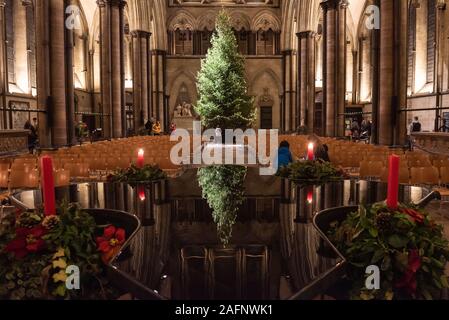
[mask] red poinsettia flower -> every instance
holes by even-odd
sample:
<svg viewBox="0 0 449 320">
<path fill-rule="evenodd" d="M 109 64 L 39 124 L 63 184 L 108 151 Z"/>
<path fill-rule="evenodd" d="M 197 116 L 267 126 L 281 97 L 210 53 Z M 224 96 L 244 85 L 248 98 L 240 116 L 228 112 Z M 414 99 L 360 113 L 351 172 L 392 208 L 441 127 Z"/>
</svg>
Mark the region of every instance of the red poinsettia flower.
<svg viewBox="0 0 449 320">
<path fill-rule="evenodd" d="M 399 289 L 403 289 L 406 293 L 412 296 L 416 295 L 417 285 L 416 274 L 421 266 L 421 259 L 418 250 L 410 250 L 408 258 L 408 266 L 407 270 L 404 275 L 400 280 L 395 283 L 395 287 Z"/>
<path fill-rule="evenodd" d="M 406 214 L 412 218 L 414 222 L 419 223 L 423 223 L 424 221 L 424 216 L 419 212 L 413 209 L 405 208 L 400 208 L 400 212 Z"/>
<path fill-rule="evenodd" d="M 40 252 L 45 246 L 45 242 L 41 237 L 45 235 L 46 231 L 42 226 L 38 226 L 33 228 L 20 228 L 16 229 L 16 238 L 6 245 L 5 252 L 13 252 L 17 259 L 21 259 L 30 253 Z"/>
<path fill-rule="evenodd" d="M 113 256 L 118 252 L 125 241 L 125 229 L 117 228 L 113 226 L 108 226 L 110 227 L 105 228 L 103 236 L 96 238 L 97 246 L 99 251 L 103 253 L 102 258 L 103 262 L 108 263 Z"/>
</svg>

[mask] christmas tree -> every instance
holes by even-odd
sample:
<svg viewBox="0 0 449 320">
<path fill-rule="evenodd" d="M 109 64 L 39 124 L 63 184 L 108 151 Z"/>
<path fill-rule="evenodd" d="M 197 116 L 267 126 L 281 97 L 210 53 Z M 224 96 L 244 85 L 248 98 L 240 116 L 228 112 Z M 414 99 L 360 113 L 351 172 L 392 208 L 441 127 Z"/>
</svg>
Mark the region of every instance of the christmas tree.
<svg viewBox="0 0 449 320">
<path fill-rule="evenodd" d="M 216 26 L 216 31 L 212 38 L 212 46 L 209 50 L 205 60 L 202 61 L 202 67 L 198 75 L 198 91 L 200 99 L 196 108 L 197 113 L 201 116 L 201 120 L 206 128 L 236 129 L 239 128 L 243 129 L 251 127 L 255 118 L 255 110 L 253 100 L 247 93 L 247 86 L 244 74 L 244 58 L 239 54 L 238 49 L 237 41 L 231 26 L 230 18 L 226 11 L 222 10 L 217 17 Z"/>
</svg>

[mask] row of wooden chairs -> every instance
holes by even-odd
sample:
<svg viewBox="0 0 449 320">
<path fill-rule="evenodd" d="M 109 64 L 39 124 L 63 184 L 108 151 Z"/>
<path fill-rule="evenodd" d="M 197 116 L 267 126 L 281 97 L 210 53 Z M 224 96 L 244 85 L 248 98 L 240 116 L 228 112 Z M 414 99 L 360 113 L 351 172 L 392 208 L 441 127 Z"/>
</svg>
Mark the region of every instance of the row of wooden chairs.
<svg viewBox="0 0 449 320">
<path fill-rule="evenodd" d="M 20 189 L 37 188 L 39 187 L 40 179 L 39 171 L 37 170 L 29 171 L 18 170 L 10 171 L 0 171 L 0 189 L 6 189 L 11 190 Z M 55 184 L 57 187 L 69 185 L 70 183 L 70 172 L 66 170 L 55 170 L 54 174 Z"/>
<path fill-rule="evenodd" d="M 399 175 L 400 183 L 406 184 L 410 183 L 414 185 L 418 184 L 439 185 L 444 185 L 449 184 L 449 166 L 437 168 L 438 167 L 414 167 L 400 166 Z M 388 181 L 389 168 L 381 162 L 362 162 L 360 165 L 360 178 L 363 179 L 377 178 L 384 182 Z"/>
</svg>

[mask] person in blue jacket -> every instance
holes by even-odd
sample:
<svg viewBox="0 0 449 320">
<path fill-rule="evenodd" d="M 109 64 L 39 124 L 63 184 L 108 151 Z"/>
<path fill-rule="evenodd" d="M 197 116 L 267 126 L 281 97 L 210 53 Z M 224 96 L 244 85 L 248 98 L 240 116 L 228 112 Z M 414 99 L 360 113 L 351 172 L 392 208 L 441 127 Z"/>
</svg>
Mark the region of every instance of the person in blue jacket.
<svg viewBox="0 0 449 320">
<path fill-rule="evenodd" d="M 293 157 L 291 152 L 289 143 L 286 141 L 282 141 L 280 145 L 278 150 L 277 165 L 277 169 L 278 169 L 284 166 L 288 166 L 289 164 L 293 162 Z"/>
</svg>

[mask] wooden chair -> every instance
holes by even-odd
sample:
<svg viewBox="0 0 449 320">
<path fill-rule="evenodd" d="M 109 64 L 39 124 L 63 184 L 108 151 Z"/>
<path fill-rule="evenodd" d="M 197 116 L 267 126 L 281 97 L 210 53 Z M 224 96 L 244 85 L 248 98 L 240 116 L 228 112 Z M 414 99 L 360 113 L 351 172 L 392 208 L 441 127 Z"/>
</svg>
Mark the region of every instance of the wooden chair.
<svg viewBox="0 0 449 320">
<path fill-rule="evenodd" d="M 9 176 L 9 171 L 7 170 L 0 170 L 0 188 L 2 189 L 6 189 L 8 188 Z"/>
<path fill-rule="evenodd" d="M 59 187 L 66 186 L 70 185 L 70 172 L 66 170 L 60 169 L 62 170 L 56 170 L 54 173 L 55 187 Z"/>
<path fill-rule="evenodd" d="M 90 176 L 89 171 L 89 165 L 86 163 L 66 163 L 64 166 L 64 170 L 69 172 L 69 177 L 78 178 L 86 178 Z"/>
<path fill-rule="evenodd" d="M 449 184 L 449 166 L 444 166 L 446 167 L 441 167 L 440 169 L 441 183 L 444 184 Z"/>
<path fill-rule="evenodd" d="M 422 174 L 422 183 L 432 185 L 439 185 L 440 179 L 439 180 L 440 176 L 438 169 L 434 167 L 423 167 L 422 169 L 421 167 Z"/>
<path fill-rule="evenodd" d="M 27 172 L 28 171 L 24 171 L 14 170 L 16 171 L 11 171 L 9 185 L 10 190 L 11 189 L 28 188 L 37 188 L 39 184 L 39 178 L 38 171 L 36 170 L 31 171 Z"/>
</svg>

